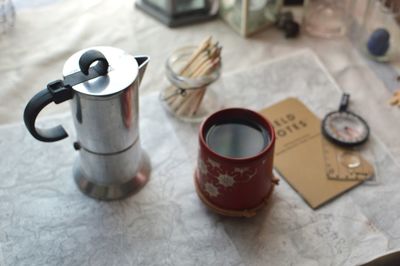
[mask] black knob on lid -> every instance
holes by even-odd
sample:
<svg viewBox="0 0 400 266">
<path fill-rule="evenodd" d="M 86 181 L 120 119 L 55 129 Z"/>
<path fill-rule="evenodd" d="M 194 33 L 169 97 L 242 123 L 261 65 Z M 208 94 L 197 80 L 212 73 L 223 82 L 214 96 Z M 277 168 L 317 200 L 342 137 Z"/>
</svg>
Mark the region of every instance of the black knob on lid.
<svg viewBox="0 0 400 266">
<path fill-rule="evenodd" d="M 97 61 L 99 62 L 92 68 L 100 75 L 106 75 L 108 72 L 109 63 L 103 54 L 97 50 L 89 50 L 82 54 L 82 55 L 79 60 L 79 65 L 81 72 L 88 76 L 89 72 L 89 69 L 92 64 Z"/>
</svg>

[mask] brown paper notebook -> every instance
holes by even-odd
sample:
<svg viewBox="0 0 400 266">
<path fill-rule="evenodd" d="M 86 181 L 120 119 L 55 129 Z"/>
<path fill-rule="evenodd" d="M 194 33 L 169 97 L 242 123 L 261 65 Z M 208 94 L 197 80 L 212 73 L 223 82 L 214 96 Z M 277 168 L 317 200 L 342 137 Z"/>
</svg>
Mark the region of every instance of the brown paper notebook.
<svg viewBox="0 0 400 266">
<path fill-rule="evenodd" d="M 350 181 L 332 180 L 327 177 L 326 165 L 336 165 L 338 172 L 343 171 L 344 165 L 340 166 L 336 157 L 326 157 L 324 152 L 328 150 L 332 153 L 346 152 L 346 151 L 326 141 L 321 132 L 321 124 L 320 119 L 313 114 L 303 103 L 294 98 L 289 98 L 259 112 L 273 123 L 277 137 L 276 142 L 274 164 L 275 168 L 285 179 L 304 199 L 313 209 L 317 208 L 332 199 L 363 182 L 359 179 Z M 369 176 L 373 173 L 373 167 L 360 156 L 362 162 L 362 166 Z"/>
</svg>

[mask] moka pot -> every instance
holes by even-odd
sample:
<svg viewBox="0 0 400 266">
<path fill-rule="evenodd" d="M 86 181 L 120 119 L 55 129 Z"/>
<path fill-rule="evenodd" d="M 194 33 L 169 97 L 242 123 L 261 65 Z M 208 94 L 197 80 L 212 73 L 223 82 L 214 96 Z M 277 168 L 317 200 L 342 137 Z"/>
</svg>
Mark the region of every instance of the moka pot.
<svg viewBox="0 0 400 266">
<path fill-rule="evenodd" d="M 150 172 L 150 166 L 148 158 L 141 148 L 139 134 L 139 115 L 138 94 L 139 86 L 149 60 L 148 56 L 133 56 L 119 49 L 111 47 L 94 47 L 76 52 L 65 62 L 63 70 L 63 80 L 54 81 L 50 83 L 30 100 L 25 109 L 24 116 L 25 125 L 34 138 L 46 142 L 54 142 L 65 138 L 69 135 L 61 125 L 51 128 L 36 128 L 35 123 L 36 117 L 45 106 L 52 102 L 57 104 L 69 100 L 77 138 L 74 147 L 79 153 L 73 171 L 75 180 L 81 191 L 89 196 L 103 200 L 121 199 L 130 195 L 139 189 L 147 182 Z"/>
</svg>

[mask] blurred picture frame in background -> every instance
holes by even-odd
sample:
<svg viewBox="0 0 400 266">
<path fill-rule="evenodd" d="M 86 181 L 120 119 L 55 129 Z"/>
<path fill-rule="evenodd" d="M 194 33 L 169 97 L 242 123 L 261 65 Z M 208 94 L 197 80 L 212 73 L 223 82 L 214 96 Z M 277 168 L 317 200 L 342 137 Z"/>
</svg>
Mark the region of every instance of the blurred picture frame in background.
<svg viewBox="0 0 400 266">
<path fill-rule="evenodd" d="M 138 8 L 169 27 L 177 27 L 210 20 L 216 17 L 218 12 L 218 0 L 137 0 L 135 3 L 136 7 Z"/>
</svg>

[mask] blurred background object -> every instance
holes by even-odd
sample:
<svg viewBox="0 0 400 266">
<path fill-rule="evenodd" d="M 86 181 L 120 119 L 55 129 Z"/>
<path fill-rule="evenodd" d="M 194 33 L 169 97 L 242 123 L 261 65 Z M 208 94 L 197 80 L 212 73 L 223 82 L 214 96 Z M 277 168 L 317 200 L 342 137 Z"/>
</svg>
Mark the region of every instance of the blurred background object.
<svg viewBox="0 0 400 266">
<path fill-rule="evenodd" d="M 284 3 L 285 7 L 287 5 L 303 5 L 304 1 L 305 0 L 285 0 Z"/>
<path fill-rule="evenodd" d="M 220 0 L 220 15 L 232 28 L 243 36 L 250 36 L 250 35 L 260 31 L 276 22 L 277 15 L 280 11 L 283 5 L 283 0 Z"/>
<path fill-rule="evenodd" d="M 209 20 L 216 17 L 218 10 L 218 0 L 137 0 L 135 3 L 137 7 L 163 23 L 170 27 L 176 27 Z"/>
<path fill-rule="evenodd" d="M 300 32 L 300 25 L 294 20 L 294 16 L 292 12 L 288 11 L 284 11 L 286 12 L 282 12 L 277 15 L 276 24 L 277 28 L 283 30 L 284 33 L 286 38 L 294 38 L 298 36 Z"/>
<path fill-rule="evenodd" d="M 304 5 L 303 26 L 306 32 L 311 35 L 316 37 L 329 38 L 341 36 L 345 35 L 348 22 L 347 19 L 346 12 L 348 12 L 347 5 L 348 7 L 349 2 L 345 0 L 305 0 Z"/>
<path fill-rule="evenodd" d="M 27 9 L 39 8 L 50 5 L 55 4 L 58 2 L 62 2 L 64 0 L 13 0 L 13 3 L 17 13 L 22 10 Z"/>
<path fill-rule="evenodd" d="M 15 13 L 15 9 L 12 0 L 0 0 L 0 34 L 3 34 L 10 30 L 14 25 L 16 16 Z"/>
<path fill-rule="evenodd" d="M 369 0 L 364 17 L 361 34 L 359 41 L 359 45 L 362 51 L 374 60 L 384 62 L 398 59 L 399 55 L 399 48 L 400 32 L 399 28 L 400 16 L 400 1 L 378 0 Z"/>
</svg>

